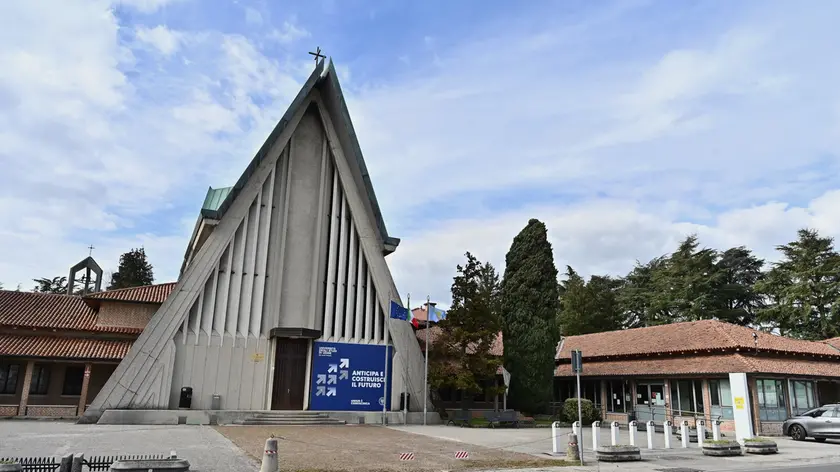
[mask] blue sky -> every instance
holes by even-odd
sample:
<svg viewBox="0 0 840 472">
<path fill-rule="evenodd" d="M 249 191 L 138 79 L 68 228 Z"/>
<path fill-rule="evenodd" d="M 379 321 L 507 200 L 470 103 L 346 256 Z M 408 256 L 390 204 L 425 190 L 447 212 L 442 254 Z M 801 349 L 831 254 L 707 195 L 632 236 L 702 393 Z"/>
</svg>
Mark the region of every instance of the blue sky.
<svg viewBox="0 0 840 472">
<path fill-rule="evenodd" d="M 584 274 L 624 274 L 635 262 L 669 252 L 685 234 L 696 231 L 705 245 L 721 248 L 745 244 L 772 260 L 775 245 L 787 242 L 799 227 L 808 226 L 839 236 L 840 64 L 830 59 L 840 40 L 833 22 L 840 7 L 831 2 L 743 1 L 577 1 L 487 2 L 322 0 L 293 2 L 192 0 L 42 1 L 0 3 L 0 219 L 0 280 L 6 288 L 31 288 L 33 277 L 62 275 L 94 245 L 96 258 L 108 270 L 115 269 L 119 254 L 131 247 L 145 245 L 159 281 L 174 280 L 206 187 L 232 184 L 282 114 L 313 66 L 309 52 L 319 45 L 335 62 L 390 233 L 404 240 L 389 262 L 401 292 L 446 302 L 455 266 L 468 250 L 502 269 L 511 238 L 534 216 L 547 222 L 559 270 L 568 263 Z"/>
</svg>

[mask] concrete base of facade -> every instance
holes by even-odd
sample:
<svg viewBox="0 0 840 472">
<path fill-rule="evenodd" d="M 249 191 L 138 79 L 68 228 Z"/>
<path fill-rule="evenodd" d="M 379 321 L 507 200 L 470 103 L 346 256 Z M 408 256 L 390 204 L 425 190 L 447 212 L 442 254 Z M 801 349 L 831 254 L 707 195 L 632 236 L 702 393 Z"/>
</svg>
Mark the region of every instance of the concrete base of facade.
<svg viewBox="0 0 840 472">
<path fill-rule="evenodd" d="M 180 424 L 195 425 L 232 425 L 263 411 L 253 410 L 106 410 L 100 417 L 96 424 L 147 425 L 176 425 Z M 348 424 L 382 424 L 382 412 L 337 411 L 325 412 L 332 418 L 344 421 Z M 405 422 L 403 412 L 387 412 L 387 424 L 423 424 L 423 412 L 409 412 Z M 428 412 L 426 419 L 427 424 L 434 425 L 442 424 L 439 414 L 435 412 Z"/>
</svg>

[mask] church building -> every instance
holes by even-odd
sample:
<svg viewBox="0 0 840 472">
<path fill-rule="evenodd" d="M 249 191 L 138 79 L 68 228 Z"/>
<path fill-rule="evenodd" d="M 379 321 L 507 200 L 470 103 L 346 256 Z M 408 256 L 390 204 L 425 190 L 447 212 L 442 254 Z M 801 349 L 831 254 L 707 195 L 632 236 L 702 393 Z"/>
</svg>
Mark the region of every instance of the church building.
<svg viewBox="0 0 840 472">
<path fill-rule="evenodd" d="M 94 422 L 130 412 L 134 422 L 143 422 L 144 415 L 166 422 L 188 410 L 242 412 L 265 410 L 301 410 L 371 412 L 393 411 L 388 418 L 399 418 L 402 394 L 408 393 L 410 411 L 422 411 L 424 365 L 420 349 L 410 324 L 387 316 L 390 302 L 401 300 L 384 257 L 396 250 L 400 241 L 388 234 L 332 62 L 321 61 L 234 186 L 209 189 L 186 251 L 178 283 L 85 412 L 82 422 Z"/>
</svg>

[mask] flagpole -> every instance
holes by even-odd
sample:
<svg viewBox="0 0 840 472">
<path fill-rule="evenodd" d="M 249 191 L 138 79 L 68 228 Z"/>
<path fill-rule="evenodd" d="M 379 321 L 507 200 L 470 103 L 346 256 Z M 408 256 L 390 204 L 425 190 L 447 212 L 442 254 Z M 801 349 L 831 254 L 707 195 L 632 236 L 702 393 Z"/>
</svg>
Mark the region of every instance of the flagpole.
<svg viewBox="0 0 840 472">
<path fill-rule="evenodd" d="M 409 398 L 408 378 L 409 372 L 408 367 L 407 350 L 404 349 L 403 356 L 402 355 L 404 366 L 404 392 L 403 399 L 404 403 L 403 407 L 404 419 L 404 425 L 408 424 L 407 423 L 407 418 Z M 411 312 L 410 294 L 409 292 L 407 295 L 407 309 Z"/>
<path fill-rule="evenodd" d="M 427 295 L 425 333 L 425 362 L 424 385 L 424 395 L 423 402 L 424 400 L 423 415 L 423 426 L 427 425 L 427 412 L 428 390 L 428 372 L 429 350 L 430 350 L 429 343 L 429 332 L 430 326 L 429 322 L 431 305 L 430 304 L 430 297 Z"/>
<path fill-rule="evenodd" d="M 390 304 L 389 306 L 389 315 L 384 317 L 384 331 L 385 353 L 384 389 L 382 411 L 383 416 L 382 421 L 383 426 L 387 425 L 387 420 L 388 388 L 388 374 L 389 354 L 388 350 L 390 314 Z M 390 297 L 391 302 L 394 297 Z"/>
</svg>

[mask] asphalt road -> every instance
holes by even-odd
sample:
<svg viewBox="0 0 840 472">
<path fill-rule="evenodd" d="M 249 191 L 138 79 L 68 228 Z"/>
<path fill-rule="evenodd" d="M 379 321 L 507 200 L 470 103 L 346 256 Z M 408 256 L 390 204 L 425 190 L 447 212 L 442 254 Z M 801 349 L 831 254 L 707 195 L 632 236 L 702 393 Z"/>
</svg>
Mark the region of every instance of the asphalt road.
<svg viewBox="0 0 840 472">
<path fill-rule="evenodd" d="M 817 465 L 795 466 L 762 468 L 750 469 L 742 469 L 742 472 L 820 472 L 837 472 L 840 467 L 838 464 L 821 464 Z"/>
</svg>

